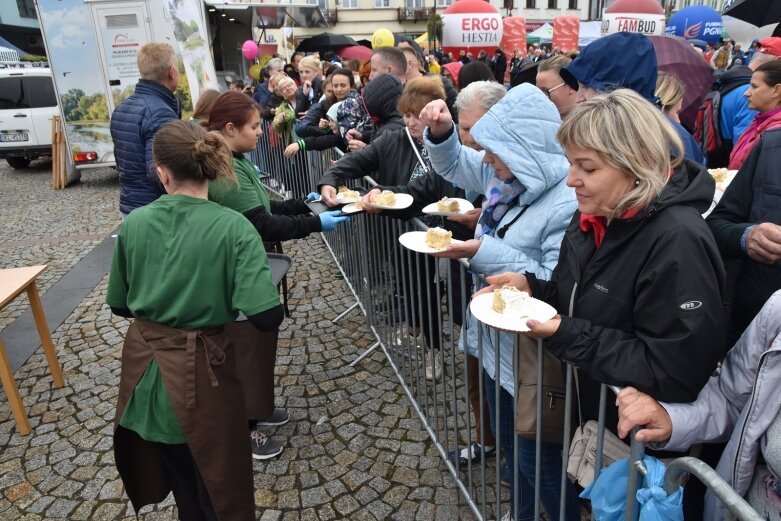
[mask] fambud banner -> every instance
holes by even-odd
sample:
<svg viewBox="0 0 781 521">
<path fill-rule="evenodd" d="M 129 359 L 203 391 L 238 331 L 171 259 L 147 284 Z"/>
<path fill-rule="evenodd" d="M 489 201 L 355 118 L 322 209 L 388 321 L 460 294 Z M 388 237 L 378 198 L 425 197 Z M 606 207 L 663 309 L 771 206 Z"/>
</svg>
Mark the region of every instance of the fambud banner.
<svg viewBox="0 0 781 521">
<path fill-rule="evenodd" d="M 602 35 L 607 35 L 625 31 L 640 33 L 648 35 L 660 35 L 664 34 L 665 26 L 665 16 L 657 14 L 634 13 L 630 14 L 626 13 L 605 13 L 603 18 L 601 31 Z"/>
</svg>

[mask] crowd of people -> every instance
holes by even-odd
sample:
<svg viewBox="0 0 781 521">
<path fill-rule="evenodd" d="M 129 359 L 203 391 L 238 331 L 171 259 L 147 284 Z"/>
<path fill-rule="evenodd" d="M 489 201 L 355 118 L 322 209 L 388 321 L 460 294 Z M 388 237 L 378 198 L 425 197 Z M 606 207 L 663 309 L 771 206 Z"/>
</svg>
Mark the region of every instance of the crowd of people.
<svg viewBox="0 0 781 521">
<path fill-rule="evenodd" d="M 443 221 L 460 242 L 433 256 L 414 254 L 404 261 L 411 279 L 436 285 L 436 257 L 468 262 L 476 294 L 511 285 L 556 308 L 557 316 L 546 322 L 529 321 L 521 344 L 542 338 L 548 366 L 577 368 L 578 421 L 597 419 L 601 383 L 625 388 L 607 411 L 607 426 L 622 437 L 639 425 L 638 439 L 664 451 L 686 451 L 695 443 L 730 441 L 714 463 L 722 477 L 764 516 L 780 513 L 781 417 L 771 389 L 781 375 L 776 363 L 781 327 L 781 180 L 775 167 L 781 140 L 781 38 L 758 40 L 747 53 L 729 44 L 705 52 L 721 97 L 719 150 L 706 150 L 679 118 L 687 79 L 660 73 L 651 40 L 638 33 L 619 33 L 596 40 L 577 54 L 530 47 L 528 55 L 427 53 L 410 39 L 376 49 L 365 63 L 323 61 L 316 55 L 271 58 L 255 86 L 235 81 L 227 92 L 203 91 L 190 121 L 184 121 L 174 91 L 180 78 L 170 45 L 150 42 L 138 51 L 139 82 L 134 94 L 117 107 L 110 122 L 120 180 L 121 217 L 106 299 L 114 314 L 134 318 L 125 341 L 115 432 L 117 466 L 134 508 L 161 501 L 172 490 L 182 519 L 254 519 L 251 460 L 276 457 L 284 448 L 263 430 L 290 421 L 288 411 L 274 407 L 274 372 L 277 332 L 285 317 L 265 252 L 272 244 L 333 230 L 350 219 L 336 209 L 338 186 L 369 175 L 380 185 L 362 197 L 369 219 L 392 218 L 371 206 L 382 189 L 413 195 L 413 206 L 391 217 L 408 220 L 442 197 L 467 198 L 476 209 Z M 529 520 L 534 514 L 535 439 L 515 433 L 519 378 L 512 367 L 517 335 L 480 328 L 461 297 L 452 321 L 465 327 L 458 344 L 465 356 L 476 437 L 448 456 L 461 464 L 501 454 L 513 505 L 502 519 Z M 264 128 L 273 134 L 277 151 L 306 169 L 305 151 L 337 148 L 345 153 L 302 198 L 270 198 L 248 153 L 256 150 Z M 409 285 L 402 292 L 404 324 L 395 340 L 423 348 L 426 379 L 442 376 L 441 336 L 435 317 L 441 304 L 438 290 Z M 567 453 L 560 435 L 542 439 L 540 498 L 550 518 L 581 519 L 576 485 L 560 486 L 559 473 Z M 717 183 L 706 167 L 728 166 L 738 172 L 711 213 Z M 703 519 L 725 519 L 723 507 L 709 496 Z M 703 498 L 691 493 L 687 511 L 702 516 Z M 333 210 L 313 215 L 306 200 L 319 199 Z"/>
</svg>

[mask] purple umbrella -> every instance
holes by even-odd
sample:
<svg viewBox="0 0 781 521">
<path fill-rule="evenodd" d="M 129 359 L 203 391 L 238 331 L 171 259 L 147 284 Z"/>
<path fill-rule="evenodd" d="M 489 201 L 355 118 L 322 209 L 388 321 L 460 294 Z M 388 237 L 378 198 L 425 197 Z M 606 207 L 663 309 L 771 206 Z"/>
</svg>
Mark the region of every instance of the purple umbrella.
<svg viewBox="0 0 781 521">
<path fill-rule="evenodd" d="M 698 107 L 705 94 L 710 91 L 714 80 L 713 69 L 695 49 L 684 39 L 676 36 L 656 36 L 652 35 L 647 37 L 652 41 L 657 58 L 657 66 L 659 71 L 672 75 L 682 82 L 685 88 L 685 93 L 681 111 L 679 116 L 682 124 L 693 129 Z"/>
</svg>

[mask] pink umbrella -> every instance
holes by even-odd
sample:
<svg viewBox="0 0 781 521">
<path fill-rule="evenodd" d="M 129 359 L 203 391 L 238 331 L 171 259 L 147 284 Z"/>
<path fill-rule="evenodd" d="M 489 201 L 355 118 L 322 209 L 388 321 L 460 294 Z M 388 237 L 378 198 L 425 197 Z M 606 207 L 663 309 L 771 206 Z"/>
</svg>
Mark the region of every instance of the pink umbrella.
<svg viewBox="0 0 781 521">
<path fill-rule="evenodd" d="M 363 61 L 366 60 L 371 59 L 372 53 L 371 49 L 368 48 L 361 45 L 351 45 L 353 46 L 348 46 L 341 49 L 335 53 L 343 59 L 347 60 L 356 59 Z"/>
<path fill-rule="evenodd" d="M 656 53 L 658 70 L 672 75 L 682 82 L 685 88 L 685 93 L 681 111 L 679 115 L 682 124 L 693 129 L 697 110 L 704 95 L 709 91 L 714 80 L 713 70 L 697 51 L 692 48 L 689 42 L 677 36 L 661 36 L 649 35 Z"/>
</svg>

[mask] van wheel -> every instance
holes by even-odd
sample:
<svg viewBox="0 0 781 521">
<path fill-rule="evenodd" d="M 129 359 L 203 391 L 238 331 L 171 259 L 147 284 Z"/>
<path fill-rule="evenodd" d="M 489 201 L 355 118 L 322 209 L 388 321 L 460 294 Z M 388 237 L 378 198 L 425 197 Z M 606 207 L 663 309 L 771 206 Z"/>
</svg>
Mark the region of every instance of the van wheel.
<svg viewBox="0 0 781 521">
<path fill-rule="evenodd" d="M 30 159 L 23 157 L 9 157 L 5 159 L 9 165 L 15 169 L 24 169 L 28 167 L 31 161 Z"/>
</svg>

